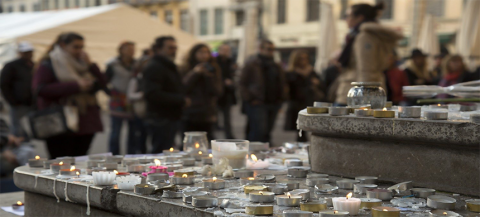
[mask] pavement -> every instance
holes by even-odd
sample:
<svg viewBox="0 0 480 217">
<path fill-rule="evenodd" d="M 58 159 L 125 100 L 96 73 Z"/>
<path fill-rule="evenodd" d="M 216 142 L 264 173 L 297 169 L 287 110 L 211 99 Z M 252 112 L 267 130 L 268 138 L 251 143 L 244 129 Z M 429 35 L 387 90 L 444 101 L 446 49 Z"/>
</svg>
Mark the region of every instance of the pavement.
<svg viewBox="0 0 480 217">
<path fill-rule="evenodd" d="M 5 193 L 0 194 L 0 207 L 3 207 L 10 206 L 18 201 L 20 201 L 24 202 L 24 192 L 22 191 L 19 192 Z M 15 217 L 18 216 L 11 213 L 6 212 L 1 209 L 0 210 L 0 216 L 3 217 Z"/>
</svg>

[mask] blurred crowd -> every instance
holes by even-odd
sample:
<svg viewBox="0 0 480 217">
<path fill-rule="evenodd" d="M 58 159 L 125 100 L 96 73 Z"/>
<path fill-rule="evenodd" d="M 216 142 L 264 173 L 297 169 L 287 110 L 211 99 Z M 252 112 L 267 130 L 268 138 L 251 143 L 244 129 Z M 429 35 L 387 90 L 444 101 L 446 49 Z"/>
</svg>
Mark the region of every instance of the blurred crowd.
<svg viewBox="0 0 480 217">
<path fill-rule="evenodd" d="M 214 130 L 222 124 L 226 139 L 245 138 L 251 141 L 270 142 L 272 130 L 283 103 L 287 103 L 285 130 L 296 130 L 297 113 L 315 101 L 331 102 L 337 105 L 346 105 L 348 91 L 351 87 L 351 82 L 380 82 L 388 94 L 388 100 L 397 105 L 410 105 L 415 102 L 402 96 L 402 87 L 409 85 L 434 85 L 447 86 L 463 82 L 480 79 L 480 68 L 473 72 L 467 70 L 461 56 L 444 52 L 436 57 L 434 70 L 428 70 L 426 53 L 417 49 L 411 51 L 411 55 L 405 60 L 400 60 L 395 51 L 397 41 L 403 37 L 400 33 L 382 25 L 377 21 L 378 12 L 382 9 L 382 5 L 357 4 L 351 6 L 346 15 L 346 22 L 350 30 L 345 40 L 342 52 L 330 61 L 330 65 L 322 72 L 316 72 L 308 59 L 312 59 L 306 51 L 300 49 L 292 52 L 286 67 L 274 60 L 275 44 L 265 38 L 258 43 L 258 53 L 247 59 L 241 68 L 232 60 L 231 47 L 223 43 L 218 49 L 218 55 L 214 57 L 208 45 L 200 43 L 192 47 L 181 65 L 175 63 L 177 44 L 175 38 L 168 36 L 161 36 L 155 39 L 150 48 L 144 50 L 140 58 L 135 59 L 135 43 L 127 41 L 120 43 L 117 56 L 108 63 L 104 74 L 83 49 L 87 39 L 80 34 L 72 32 L 61 33 L 38 63 L 32 61 L 33 48 L 27 41 L 19 44 L 19 58 L 5 65 L 1 74 L 1 88 L 3 96 L 10 106 L 10 132 L 4 141 L 2 136 L 2 162 L 7 161 L 17 165 L 22 163 L 20 159 L 5 158 L 4 153 L 8 150 L 18 150 L 20 142 L 29 140 L 20 123 L 21 118 L 34 111 L 41 111 L 56 106 L 73 106 L 78 120 L 71 131 L 45 138 L 50 158 L 86 155 L 95 134 L 103 130 L 96 93 L 102 90 L 110 96 L 109 107 L 111 129 L 109 141 L 109 151 L 116 155 L 120 153 L 120 141 L 123 123 L 128 125 L 127 154 L 148 153 L 157 153 L 175 146 L 175 135 L 190 131 L 205 131 L 209 140 L 215 139 Z M 242 112 L 247 116 L 245 135 L 232 135 L 231 108 L 241 101 Z M 307 141 L 307 137 L 303 132 L 296 140 Z M 147 150 L 147 138 L 151 139 L 151 148 Z"/>
</svg>

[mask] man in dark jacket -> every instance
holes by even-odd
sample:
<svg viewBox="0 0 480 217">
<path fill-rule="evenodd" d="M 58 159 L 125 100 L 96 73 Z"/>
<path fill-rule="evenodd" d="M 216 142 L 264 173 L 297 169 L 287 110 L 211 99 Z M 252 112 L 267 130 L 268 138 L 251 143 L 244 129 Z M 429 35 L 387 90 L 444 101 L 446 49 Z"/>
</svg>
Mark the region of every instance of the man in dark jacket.
<svg viewBox="0 0 480 217">
<path fill-rule="evenodd" d="M 152 137 L 152 144 L 153 148 L 152 153 L 159 153 L 164 150 L 174 146 L 175 135 L 177 131 L 183 108 L 187 107 L 191 104 L 191 100 L 185 97 L 181 76 L 178 71 L 174 61 L 177 49 L 177 45 L 175 39 L 170 36 L 163 36 L 156 39 L 152 48 L 155 55 L 146 66 L 143 71 L 143 88 L 145 99 L 147 103 L 147 117 L 146 122 L 151 133 Z"/>
<path fill-rule="evenodd" d="M 235 87 L 233 80 L 234 78 L 234 63 L 231 57 L 231 50 L 230 46 L 226 44 L 222 44 L 218 49 L 218 56 L 216 59 L 219 66 L 222 74 L 223 86 L 224 91 L 222 96 L 218 100 L 218 104 L 222 114 L 223 114 L 223 123 L 225 135 L 226 139 L 235 139 L 232 132 L 231 121 L 231 115 L 230 111 L 232 106 L 236 104 Z"/>
<path fill-rule="evenodd" d="M 247 139 L 251 141 L 270 142 L 270 135 L 274 125 L 277 114 L 285 97 L 285 75 L 280 65 L 274 62 L 273 56 L 275 49 L 273 42 L 264 39 L 259 45 L 259 53 L 249 58 L 244 65 L 240 80 L 240 88 L 242 99 L 245 103 L 246 112 L 248 119 L 249 129 Z"/>
<path fill-rule="evenodd" d="M 20 125 L 20 119 L 31 111 L 32 105 L 32 72 L 34 64 L 32 60 L 34 47 L 28 42 L 20 42 L 18 45 L 19 58 L 6 64 L 1 72 L 0 87 L 4 98 L 10 106 L 11 130 L 12 134 L 18 137 L 26 137 L 25 132 Z"/>
</svg>

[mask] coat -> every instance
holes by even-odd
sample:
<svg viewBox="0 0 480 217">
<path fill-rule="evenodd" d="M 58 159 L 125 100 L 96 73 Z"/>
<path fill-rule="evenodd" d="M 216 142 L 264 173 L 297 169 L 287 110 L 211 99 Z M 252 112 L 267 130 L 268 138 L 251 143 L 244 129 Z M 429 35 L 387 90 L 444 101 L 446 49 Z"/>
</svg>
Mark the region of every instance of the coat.
<svg viewBox="0 0 480 217">
<path fill-rule="evenodd" d="M 405 73 L 397 67 L 394 68 L 386 71 L 385 70 L 385 74 L 387 82 L 387 93 L 388 91 L 387 97 L 388 95 L 387 100 L 391 101 L 394 103 L 393 104 L 397 105 L 401 102 L 406 100 L 403 96 L 403 86 L 408 86 L 409 82 L 407 77 Z"/>
<path fill-rule="evenodd" d="M 230 106 L 236 104 L 235 85 L 236 84 L 233 84 L 229 86 L 225 85 L 225 80 L 227 79 L 234 80 L 234 76 L 233 61 L 231 58 L 224 58 L 220 56 L 219 55 L 216 59 L 217 63 L 218 64 L 221 71 L 222 76 L 223 94 L 219 97 L 218 101 L 218 105 L 221 106 Z"/>
<path fill-rule="evenodd" d="M 368 22 L 362 24 L 353 44 L 353 48 L 351 55 L 350 62 L 346 68 L 344 68 L 338 78 L 339 86 L 337 90 L 336 98 L 335 102 L 339 104 L 347 104 L 347 96 L 348 92 L 352 86 L 350 82 L 380 82 L 383 88 L 386 89 L 385 77 L 383 72 L 387 67 L 387 57 L 394 49 L 398 40 L 400 40 L 403 36 L 392 29 L 383 26 L 374 22 Z"/>
<path fill-rule="evenodd" d="M 262 61 L 259 55 L 253 55 L 246 61 L 243 68 L 241 72 L 240 83 L 240 93 L 243 101 L 249 103 L 254 101 L 258 101 L 261 103 L 265 103 L 267 99 L 266 95 L 266 76 L 262 66 Z M 277 99 L 275 103 L 281 103 L 285 100 L 286 96 L 286 89 L 285 74 L 282 68 L 279 64 L 275 64 L 276 69 L 278 73 L 276 81 L 267 81 L 268 82 L 276 82 L 277 88 L 275 92 L 277 95 Z"/>
<path fill-rule="evenodd" d="M 0 82 L 0 86 L 2 94 L 7 102 L 12 106 L 31 106 L 33 101 L 32 96 L 31 86 L 32 82 L 33 63 L 20 58 L 6 64 L 2 70 L 1 75 Z"/>
</svg>

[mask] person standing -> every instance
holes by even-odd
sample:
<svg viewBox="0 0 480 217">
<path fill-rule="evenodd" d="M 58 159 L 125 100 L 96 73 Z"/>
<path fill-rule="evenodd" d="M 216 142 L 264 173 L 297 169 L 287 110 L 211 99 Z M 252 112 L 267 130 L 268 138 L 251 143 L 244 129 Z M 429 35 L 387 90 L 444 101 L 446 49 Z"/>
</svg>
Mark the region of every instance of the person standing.
<svg viewBox="0 0 480 217">
<path fill-rule="evenodd" d="M 183 132 L 194 131 L 203 131 L 207 132 L 207 137 L 209 141 L 214 140 L 214 125 L 217 121 L 217 100 L 222 92 L 222 78 L 220 69 L 211 54 L 211 52 L 207 45 L 203 44 L 196 44 L 190 51 L 182 70 L 184 75 L 183 80 L 187 96 L 192 102 L 191 106 L 185 109 L 183 120 Z"/>
<path fill-rule="evenodd" d="M 183 108 L 190 106 L 191 100 L 185 96 L 185 89 L 180 75 L 174 62 L 177 49 L 177 44 L 174 38 L 170 36 L 161 36 L 156 39 L 152 47 L 154 55 L 143 70 L 143 88 L 144 97 L 147 103 L 146 119 L 146 123 L 152 137 L 152 153 L 159 153 L 163 150 L 168 149 L 175 146 L 175 136 L 178 129 L 179 122 L 182 115 Z"/>
<path fill-rule="evenodd" d="M 67 133 L 51 137 L 46 139 L 47 147 L 51 158 L 55 158 L 63 156 L 77 156 L 86 155 L 96 132 L 103 131 L 103 126 L 100 117 L 100 110 L 95 95 L 97 91 L 105 89 L 107 81 L 105 77 L 100 71 L 96 64 L 92 63 L 88 55 L 84 51 L 85 40 L 79 33 L 69 32 L 60 35 L 41 60 L 40 65 L 36 71 L 33 78 L 33 91 L 38 93 L 37 102 L 37 106 L 39 110 L 58 105 L 74 105 L 78 111 L 78 130 L 73 133 Z"/>
<path fill-rule="evenodd" d="M 218 100 L 218 105 L 223 117 L 223 125 L 225 134 L 225 138 L 230 139 L 234 139 L 231 123 L 231 107 L 236 104 L 236 100 L 234 78 L 235 71 L 234 66 L 234 62 L 231 57 L 231 47 L 226 44 L 222 44 L 218 49 L 218 57 L 215 59 L 220 68 L 222 76 L 223 84 L 223 93 Z"/>
<path fill-rule="evenodd" d="M 275 49 L 273 42 L 266 40 L 262 40 L 259 44 L 259 53 L 250 57 L 245 63 L 241 73 L 240 84 L 240 90 L 242 99 L 245 103 L 245 108 L 248 120 L 248 132 L 247 139 L 251 141 L 270 142 L 272 129 L 273 129 L 278 112 L 285 97 L 285 75 L 280 65 L 275 62 L 273 57 Z"/>
<path fill-rule="evenodd" d="M 335 104 L 340 105 L 346 105 L 348 92 L 352 86 L 351 82 L 379 82 L 384 89 L 386 88 L 385 79 L 383 72 L 387 67 L 387 58 L 390 52 L 393 50 L 397 43 L 403 36 L 394 30 L 379 24 L 377 20 L 379 13 L 383 8 L 383 3 L 381 2 L 374 6 L 367 4 L 353 4 L 347 11 L 346 18 L 346 22 L 350 30 L 346 37 L 345 44 L 338 60 L 342 67 L 341 73 L 338 78 L 339 85 L 337 91 Z"/>
<path fill-rule="evenodd" d="M 420 49 L 413 49 L 411 53 L 411 55 L 405 64 L 405 68 L 404 71 L 407 76 L 410 85 L 423 85 L 432 84 L 429 71 L 428 70 L 427 61 L 426 57 L 429 55 L 423 53 Z"/>
<path fill-rule="evenodd" d="M 16 59 L 6 64 L 2 70 L 0 80 L 0 87 L 4 98 L 10 106 L 11 132 L 14 136 L 26 138 L 28 137 L 20 124 L 20 119 L 31 111 L 33 102 L 32 95 L 32 87 L 31 89 L 33 69 L 34 64 L 32 60 L 34 48 L 29 42 L 20 42 L 18 45 L 18 50 L 19 58 Z"/>
<path fill-rule="evenodd" d="M 118 57 L 115 58 L 107 64 L 106 76 L 111 85 L 110 91 L 110 100 L 109 104 L 111 120 L 111 129 L 109 141 L 109 151 L 114 155 L 120 155 L 120 141 L 122 126 L 125 121 L 127 122 L 128 126 L 127 152 L 129 154 L 135 154 L 137 147 L 135 137 L 134 120 L 133 115 L 127 104 L 127 97 L 126 97 L 128 85 L 130 80 L 133 76 L 133 68 L 135 64 L 134 54 L 135 52 L 135 43 L 127 41 L 120 44 L 118 48 Z"/>
<path fill-rule="evenodd" d="M 324 101 L 326 95 L 325 94 L 319 76 L 317 75 L 309 61 L 309 56 L 307 52 L 302 50 L 296 50 L 290 55 L 288 67 L 286 75 L 286 80 L 289 92 L 288 95 L 288 105 L 285 122 L 285 131 L 297 131 L 297 122 L 298 112 L 308 106 L 313 106 L 315 101 Z M 306 133 L 302 131 L 301 136 L 297 134 L 297 142 L 304 142 L 308 141 Z"/>
<path fill-rule="evenodd" d="M 441 79 L 438 85 L 442 87 L 446 87 L 460 83 L 471 81 L 478 80 L 480 79 L 480 75 L 476 72 L 472 73 L 468 71 L 463 60 L 462 56 L 458 55 L 453 55 L 446 58 L 443 64 L 443 74 Z M 445 96 L 444 94 L 440 96 Z M 441 98 L 443 97 L 438 97 Z"/>
<path fill-rule="evenodd" d="M 408 79 L 406 75 L 403 71 L 399 69 L 397 64 L 398 56 L 394 50 L 389 56 L 388 63 L 388 67 L 385 71 L 386 82 L 387 86 L 387 100 L 392 102 L 395 105 L 405 105 L 406 101 L 402 94 L 403 86 L 408 86 L 409 84 Z"/>
</svg>

